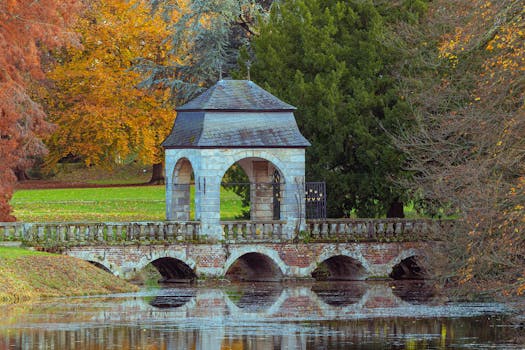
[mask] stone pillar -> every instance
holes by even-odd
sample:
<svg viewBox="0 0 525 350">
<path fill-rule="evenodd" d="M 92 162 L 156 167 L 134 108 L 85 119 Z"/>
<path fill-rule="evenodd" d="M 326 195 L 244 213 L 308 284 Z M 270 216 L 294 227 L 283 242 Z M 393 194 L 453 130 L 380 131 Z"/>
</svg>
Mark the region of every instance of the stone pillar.
<svg viewBox="0 0 525 350">
<path fill-rule="evenodd" d="M 199 191 L 200 200 L 199 209 L 201 225 L 201 229 L 200 233 L 209 237 L 220 238 L 221 234 L 220 217 L 220 183 L 215 177 L 207 176 L 201 176 L 199 180 L 201 187 Z"/>
<path fill-rule="evenodd" d="M 305 154 L 304 149 L 291 149 L 289 150 L 283 150 L 284 155 L 281 157 L 287 160 L 287 167 L 284 173 L 285 176 L 283 196 L 281 203 L 281 219 L 286 221 L 285 232 L 290 239 L 298 231 L 304 230 L 306 225 L 305 214 L 305 162 L 304 164 Z"/>
<path fill-rule="evenodd" d="M 253 182 L 250 186 L 251 212 L 251 220 L 273 220 L 273 189 L 271 184 L 272 178 L 270 174 L 270 165 L 268 161 L 253 161 Z"/>
</svg>

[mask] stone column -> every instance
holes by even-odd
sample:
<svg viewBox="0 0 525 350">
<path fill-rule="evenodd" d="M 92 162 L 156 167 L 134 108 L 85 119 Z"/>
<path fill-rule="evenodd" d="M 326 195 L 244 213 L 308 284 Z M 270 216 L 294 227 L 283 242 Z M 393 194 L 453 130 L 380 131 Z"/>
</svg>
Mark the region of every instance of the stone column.
<svg viewBox="0 0 525 350">
<path fill-rule="evenodd" d="M 285 232 L 289 239 L 298 231 L 304 230 L 306 225 L 305 216 L 305 162 L 304 164 L 305 154 L 304 149 L 286 149 L 281 151 L 281 157 L 287 164 L 287 168 L 283 170 L 285 178 L 284 191 L 281 206 L 281 219 L 287 221 L 285 228 Z"/>
<path fill-rule="evenodd" d="M 268 161 L 253 161 L 253 183 L 251 185 L 250 198 L 251 196 L 251 220 L 273 220 L 273 189 L 271 185 L 272 178 L 269 174 L 270 170 Z"/>
</svg>

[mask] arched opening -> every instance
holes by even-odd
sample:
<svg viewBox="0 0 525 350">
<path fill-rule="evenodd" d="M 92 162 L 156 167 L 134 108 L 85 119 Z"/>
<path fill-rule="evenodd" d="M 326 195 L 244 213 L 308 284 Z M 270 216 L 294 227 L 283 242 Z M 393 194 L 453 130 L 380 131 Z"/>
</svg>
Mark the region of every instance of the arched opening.
<svg viewBox="0 0 525 350">
<path fill-rule="evenodd" d="M 113 274 L 113 272 L 104 265 L 98 262 L 94 261 L 87 261 L 90 263 L 98 268 L 99 268 L 111 274 Z"/>
<path fill-rule="evenodd" d="M 228 169 L 223 177 L 221 184 L 220 209 L 220 216 L 221 220 L 244 220 L 249 219 L 251 210 L 250 205 L 250 180 L 247 174 L 239 164 L 234 164 Z"/>
<path fill-rule="evenodd" d="M 279 267 L 272 259 L 265 255 L 258 253 L 247 253 L 238 258 L 230 267 L 226 273 L 225 277 L 231 281 L 253 281 L 251 282 L 262 281 L 274 282 L 282 280 L 283 274 Z"/>
<path fill-rule="evenodd" d="M 180 260 L 174 258 L 166 257 L 152 261 L 151 264 L 157 269 L 161 276 L 161 279 L 157 282 L 162 283 L 189 283 L 194 282 L 197 276 L 194 271 L 186 264 Z"/>
<path fill-rule="evenodd" d="M 425 279 L 429 276 L 426 271 L 422 266 L 419 257 L 415 256 L 411 256 L 402 260 L 397 264 L 393 267 L 392 271 L 389 276 L 390 277 L 395 280 L 421 280 Z"/>
<path fill-rule="evenodd" d="M 363 280 L 367 272 L 359 261 L 350 257 L 342 255 L 338 255 L 330 258 L 322 262 L 311 274 L 313 278 L 319 281 L 326 281 Z"/>
<path fill-rule="evenodd" d="M 284 191 L 284 177 L 281 171 L 271 162 L 265 159 L 256 157 L 252 157 L 239 160 L 226 171 L 222 179 L 221 183 L 224 189 L 236 193 L 239 198 L 242 205 L 237 211 L 242 214 L 234 216 L 235 220 L 241 217 L 244 219 L 268 221 L 271 220 L 281 220 L 282 202 Z M 227 214 L 231 205 L 224 197 L 226 192 L 221 195 L 221 218 L 224 220 L 231 219 L 231 214 Z"/>
<path fill-rule="evenodd" d="M 174 168 L 172 180 L 171 208 L 167 219 L 173 220 L 188 221 L 195 217 L 191 214 L 194 212 L 194 204 L 191 200 L 192 196 L 191 193 L 194 188 L 194 175 L 192 166 L 190 162 L 187 158 L 179 159 Z"/>
<path fill-rule="evenodd" d="M 329 282 L 320 282 L 313 285 L 311 289 L 322 301 L 329 305 L 341 307 L 352 305 L 360 301 L 368 289 L 366 282 L 357 282 L 339 282 L 336 284 Z"/>
</svg>

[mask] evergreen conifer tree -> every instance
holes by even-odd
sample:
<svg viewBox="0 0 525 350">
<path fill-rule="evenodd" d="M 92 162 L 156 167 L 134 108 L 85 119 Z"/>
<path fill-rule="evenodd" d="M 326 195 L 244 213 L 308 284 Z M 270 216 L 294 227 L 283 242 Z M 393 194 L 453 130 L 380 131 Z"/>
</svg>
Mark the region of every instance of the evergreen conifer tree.
<svg viewBox="0 0 525 350">
<path fill-rule="evenodd" d="M 406 103 L 400 99 L 390 70 L 395 59 L 395 51 L 385 46 L 385 27 L 384 18 L 373 1 L 299 0 L 288 0 L 273 5 L 268 20 L 261 24 L 259 35 L 252 40 L 251 47 L 254 62 L 251 67 L 251 76 L 254 81 L 285 101 L 299 107 L 295 114 L 302 132 L 313 144 L 307 151 L 307 178 L 311 181 L 326 180 L 328 192 L 328 212 L 330 216 L 350 215 L 353 210 L 359 216 L 403 215 L 401 202 L 407 198 L 405 192 L 396 185 L 396 177 L 405 176 L 403 169 L 404 156 L 392 144 L 388 135 L 391 130 L 409 127 L 411 114 Z M 246 50 L 243 58 L 248 59 Z"/>
</svg>

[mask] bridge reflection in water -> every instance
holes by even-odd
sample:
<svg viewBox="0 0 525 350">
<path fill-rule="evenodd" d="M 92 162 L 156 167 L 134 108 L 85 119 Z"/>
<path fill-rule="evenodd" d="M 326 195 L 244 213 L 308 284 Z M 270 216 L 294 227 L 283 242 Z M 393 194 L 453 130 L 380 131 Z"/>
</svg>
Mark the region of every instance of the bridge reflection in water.
<svg viewBox="0 0 525 350">
<path fill-rule="evenodd" d="M 1 316 L 0 349 L 9 349 L 169 349 L 375 349 L 379 348 L 400 349 L 448 349 L 466 342 L 473 344 L 506 342 L 512 335 L 512 329 L 493 327 L 499 322 L 503 308 L 497 304 L 443 304 L 433 290 L 422 282 L 414 284 L 397 283 L 344 282 L 335 284 L 326 282 L 307 285 L 253 284 L 232 285 L 222 288 L 199 288 L 185 287 L 147 291 L 141 293 L 100 298 L 77 298 L 56 300 L 39 304 L 6 306 L 0 307 Z"/>
</svg>

